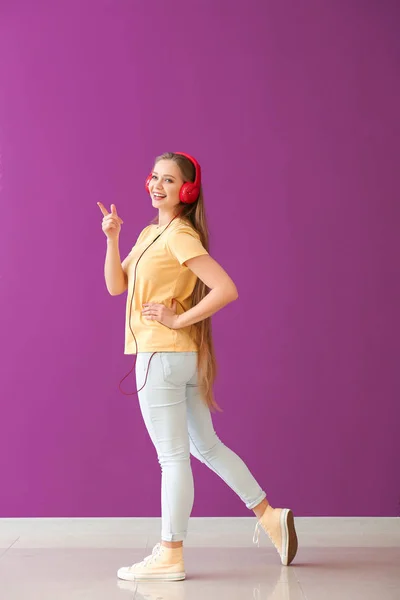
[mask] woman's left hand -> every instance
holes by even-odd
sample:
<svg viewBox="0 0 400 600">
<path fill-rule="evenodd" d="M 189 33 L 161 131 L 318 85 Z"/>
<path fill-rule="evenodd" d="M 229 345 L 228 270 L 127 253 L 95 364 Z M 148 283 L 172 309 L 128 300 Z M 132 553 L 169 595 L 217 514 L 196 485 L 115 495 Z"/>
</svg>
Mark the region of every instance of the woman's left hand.
<svg viewBox="0 0 400 600">
<path fill-rule="evenodd" d="M 175 299 L 173 299 L 171 309 L 163 304 L 155 303 L 147 303 L 143 304 L 142 315 L 146 318 L 150 320 L 155 320 L 159 322 L 167 327 L 171 329 L 178 329 L 178 323 L 179 315 L 176 314 L 176 309 L 177 303 Z"/>
</svg>

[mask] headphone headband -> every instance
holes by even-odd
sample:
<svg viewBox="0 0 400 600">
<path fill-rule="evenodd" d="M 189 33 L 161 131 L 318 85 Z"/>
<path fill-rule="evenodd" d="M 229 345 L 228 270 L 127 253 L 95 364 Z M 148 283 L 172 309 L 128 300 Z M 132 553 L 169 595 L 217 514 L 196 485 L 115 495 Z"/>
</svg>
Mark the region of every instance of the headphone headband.
<svg viewBox="0 0 400 600">
<path fill-rule="evenodd" d="M 187 158 L 191 161 L 195 168 L 195 180 L 192 185 L 194 185 L 200 189 L 201 183 L 201 169 L 200 165 L 195 158 L 190 155 L 186 153 L 180 152 L 174 152 L 174 154 L 182 155 L 183 156 Z"/>
</svg>

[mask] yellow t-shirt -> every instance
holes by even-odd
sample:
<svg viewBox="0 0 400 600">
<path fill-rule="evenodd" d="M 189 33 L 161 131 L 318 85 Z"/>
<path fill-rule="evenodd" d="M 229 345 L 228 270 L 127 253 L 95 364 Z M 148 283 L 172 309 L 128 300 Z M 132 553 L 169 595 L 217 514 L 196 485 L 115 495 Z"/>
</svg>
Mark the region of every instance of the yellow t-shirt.
<svg viewBox="0 0 400 600">
<path fill-rule="evenodd" d="M 125 324 L 125 354 L 136 354 L 136 344 L 130 328 L 136 336 L 138 352 L 174 351 L 181 352 L 198 350 L 193 338 L 189 336 L 190 326 L 174 330 L 169 328 L 155 320 L 148 320 L 140 314 L 144 303 L 149 302 L 164 304 L 170 308 L 174 297 L 185 307 L 185 311 L 191 308 L 191 296 L 198 277 L 182 263 L 191 258 L 208 253 L 201 243 L 199 233 L 190 225 L 177 217 L 170 225 L 158 228 L 154 225 L 149 225 L 141 232 L 135 245 L 127 256 L 126 268 L 128 283 Z M 160 233 L 162 234 L 137 262 L 143 252 Z M 132 301 L 135 267 L 137 263 L 134 297 Z M 181 314 L 184 309 L 177 303 L 177 314 Z"/>
</svg>

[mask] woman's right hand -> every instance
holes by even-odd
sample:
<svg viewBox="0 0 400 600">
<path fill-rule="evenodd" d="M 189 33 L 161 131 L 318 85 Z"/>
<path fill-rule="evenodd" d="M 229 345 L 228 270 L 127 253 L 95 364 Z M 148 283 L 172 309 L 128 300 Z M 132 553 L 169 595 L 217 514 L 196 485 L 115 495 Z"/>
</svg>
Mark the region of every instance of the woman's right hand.
<svg viewBox="0 0 400 600">
<path fill-rule="evenodd" d="M 103 215 L 102 229 L 108 239 L 113 240 L 118 240 L 121 229 L 121 224 L 123 224 L 123 220 L 118 216 L 116 208 L 114 204 L 111 204 L 111 212 L 110 214 L 101 202 L 97 202 L 98 205 Z"/>
</svg>

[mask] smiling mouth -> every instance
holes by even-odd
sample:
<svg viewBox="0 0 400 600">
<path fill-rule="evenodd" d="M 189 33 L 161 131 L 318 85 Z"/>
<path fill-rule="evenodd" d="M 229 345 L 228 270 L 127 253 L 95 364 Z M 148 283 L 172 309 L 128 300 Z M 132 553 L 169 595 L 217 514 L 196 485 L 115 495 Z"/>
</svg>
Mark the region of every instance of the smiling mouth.
<svg viewBox="0 0 400 600">
<path fill-rule="evenodd" d="M 165 199 L 166 195 L 160 195 L 153 193 L 153 198 L 157 200 L 160 200 Z"/>
</svg>

